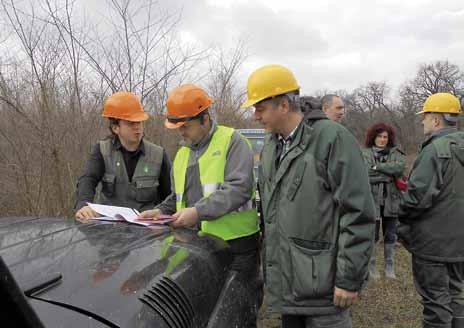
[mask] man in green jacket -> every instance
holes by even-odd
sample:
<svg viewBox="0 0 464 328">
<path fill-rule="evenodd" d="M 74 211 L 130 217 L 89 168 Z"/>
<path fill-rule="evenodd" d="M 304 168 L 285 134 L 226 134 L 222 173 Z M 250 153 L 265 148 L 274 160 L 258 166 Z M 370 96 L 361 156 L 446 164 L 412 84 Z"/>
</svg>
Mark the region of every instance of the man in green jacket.
<svg viewBox="0 0 464 328">
<path fill-rule="evenodd" d="M 412 253 L 412 263 L 415 286 L 422 299 L 423 309 L 423 327 L 455 328 L 464 326 L 464 133 L 457 130 L 456 125 L 461 111 L 459 99 L 448 93 L 438 93 L 429 97 L 425 102 L 421 112 L 423 129 L 427 138 L 422 144 L 421 149 L 411 172 L 407 191 L 401 200 L 399 217 L 401 224 L 398 231 L 399 236 L 408 250 Z"/>
<path fill-rule="evenodd" d="M 284 67 L 277 65 L 267 65 L 253 72 L 247 81 L 248 100 L 242 107 L 255 107 L 254 118 L 261 123 L 268 133 L 262 152 L 259 173 L 259 186 L 262 208 L 262 218 L 265 224 L 265 273 L 268 302 L 271 310 L 282 314 L 282 327 L 351 327 L 349 307 L 355 303 L 368 275 L 368 263 L 374 246 L 375 208 L 368 182 L 368 176 L 359 147 L 353 136 L 342 126 L 328 119 L 321 110 L 313 110 L 304 117 L 299 106 L 299 86 L 292 73 Z"/>
</svg>

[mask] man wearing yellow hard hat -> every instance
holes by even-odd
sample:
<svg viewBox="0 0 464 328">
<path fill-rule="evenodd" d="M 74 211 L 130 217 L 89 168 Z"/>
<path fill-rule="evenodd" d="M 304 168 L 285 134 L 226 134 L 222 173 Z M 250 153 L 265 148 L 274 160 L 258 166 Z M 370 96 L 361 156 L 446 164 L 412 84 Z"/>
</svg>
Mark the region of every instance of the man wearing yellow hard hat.
<svg viewBox="0 0 464 328">
<path fill-rule="evenodd" d="M 100 141 L 93 147 L 89 160 L 86 162 L 83 175 L 79 178 L 77 186 L 76 218 L 81 220 L 90 219 L 98 215 L 87 205 L 87 202 L 96 202 L 102 204 L 135 208 L 140 211 L 151 208 L 158 204 L 170 194 L 171 186 L 169 175 L 171 165 L 166 153 L 163 148 L 144 139 L 143 123 L 150 117 L 144 110 L 139 98 L 132 92 L 116 92 L 105 101 L 102 116 L 108 118 L 110 134 L 106 139 Z M 96 197 L 97 185 L 99 190 Z"/>
<path fill-rule="evenodd" d="M 258 181 L 265 229 L 265 272 L 266 298 L 271 311 L 282 313 L 282 327 L 319 327 L 346 328 L 352 326 L 348 307 L 356 302 L 359 292 L 366 282 L 368 271 L 368 264 L 374 245 L 375 209 L 368 181 L 368 177 L 359 146 L 351 133 L 339 124 L 333 122 L 320 110 L 309 111 L 305 117 L 300 109 L 299 86 L 292 72 L 281 65 L 267 65 L 256 70 L 249 76 L 247 88 L 248 99 L 242 107 L 254 107 L 254 117 L 269 133 L 266 137 L 261 156 Z"/>
<path fill-rule="evenodd" d="M 440 327 L 447 328 L 464 327 L 464 132 L 457 131 L 457 123 L 461 113 L 460 100 L 450 93 L 436 93 L 427 98 L 421 111 L 423 128 L 426 138 L 415 161 L 410 175 L 407 192 L 402 197 L 400 208 L 400 219 L 399 236 L 412 256 L 413 273 L 416 289 L 422 298 L 423 309 L 423 327 Z"/>
<path fill-rule="evenodd" d="M 173 214 L 175 220 L 172 224 L 173 227 L 190 227 L 224 239 L 228 242 L 233 256 L 231 269 L 238 273 L 237 277 L 246 287 L 250 295 L 244 295 L 240 302 L 250 309 L 248 323 L 227 322 L 224 326 L 256 327 L 257 306 L 259 302 L 260 286 L 258 282 L 258 268 L 259 258 L 258 245 L 259 235 L 258 218 L 256 209 L 253 170 L 253 153 L 251 147 L 244 137 L 235 129 L 219 125 L 212 119 L 209 110 L 214 100 L 201 88 L 192 84 L 184 84 L 172 90 L 168 96 L 165 126 L 178 131 L 185 145 L 179 149 L 174 159 L 172 172 L 173 190 L 170 196 L 155 209 L 142 212 L 141 217 L 158 219 L 161 214 Z"/>
</svg>

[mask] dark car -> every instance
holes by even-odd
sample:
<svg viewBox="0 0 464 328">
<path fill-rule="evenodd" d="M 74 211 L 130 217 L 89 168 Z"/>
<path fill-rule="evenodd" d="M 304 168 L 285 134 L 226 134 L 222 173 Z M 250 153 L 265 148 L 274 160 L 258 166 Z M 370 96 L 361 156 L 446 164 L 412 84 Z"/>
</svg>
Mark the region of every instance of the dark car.
<svg viewBox="0 0 464 328">
<path fill-rule="evenodd" d="M 95 222 L 84 224 L 69 219 L 47 218 L 0 218 L 0 295 L 2 299 L 2 327 L 164 327 L 175 328 L 202 327 L 242 327 L 248 325 L 249 309 L 247 291 L 230 268 L 231 256 L 227 243 L 220 239 L 192 230 L 171 230 L 167 227 L 150 228 L 124 223 Z"/>
</svg>

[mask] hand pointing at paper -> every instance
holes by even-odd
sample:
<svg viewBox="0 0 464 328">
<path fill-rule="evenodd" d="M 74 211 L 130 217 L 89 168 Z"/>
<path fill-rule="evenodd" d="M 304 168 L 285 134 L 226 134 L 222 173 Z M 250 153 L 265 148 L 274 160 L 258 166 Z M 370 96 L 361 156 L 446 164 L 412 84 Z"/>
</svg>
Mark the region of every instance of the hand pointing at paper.
<svg viewBox="0 0 464 328">
<path fill-rule="evenodd" d="M 76 212 L 75 216 L 76 218 L 77 219 L 81 221 L 85 221 L 99 216 L 99 214 L 97 213 L 88 206 L 84 206 Z"/>
<path fill-rule="evenodd" d="M 142 219 L 150 219 L 155 220 L 155 221 L 159 219 L 160 215 L 162 215 L 162 214 L 161 210 L 157 209 L 152 209 L 154 210 L 147 210 L 140 213 L 139 217 Z"/>
</svg>

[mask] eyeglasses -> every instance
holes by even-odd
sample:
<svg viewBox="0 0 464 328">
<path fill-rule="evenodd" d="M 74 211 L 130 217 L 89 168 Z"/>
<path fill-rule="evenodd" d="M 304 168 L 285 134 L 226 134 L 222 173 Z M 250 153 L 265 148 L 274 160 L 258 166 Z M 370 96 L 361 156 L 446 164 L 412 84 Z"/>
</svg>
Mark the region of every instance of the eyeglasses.
<svg viewBox="0 0 464 328">
<path fill-rule="evenodd" d="M 198 119 L 198 117 L 196 116 L 194 117 L 186 117 L 182 118 L 174 117 L 167 117 L 167 120 L 171 123 L 172 123 L 187 122 L 192 121 Z"/>
</svg>

